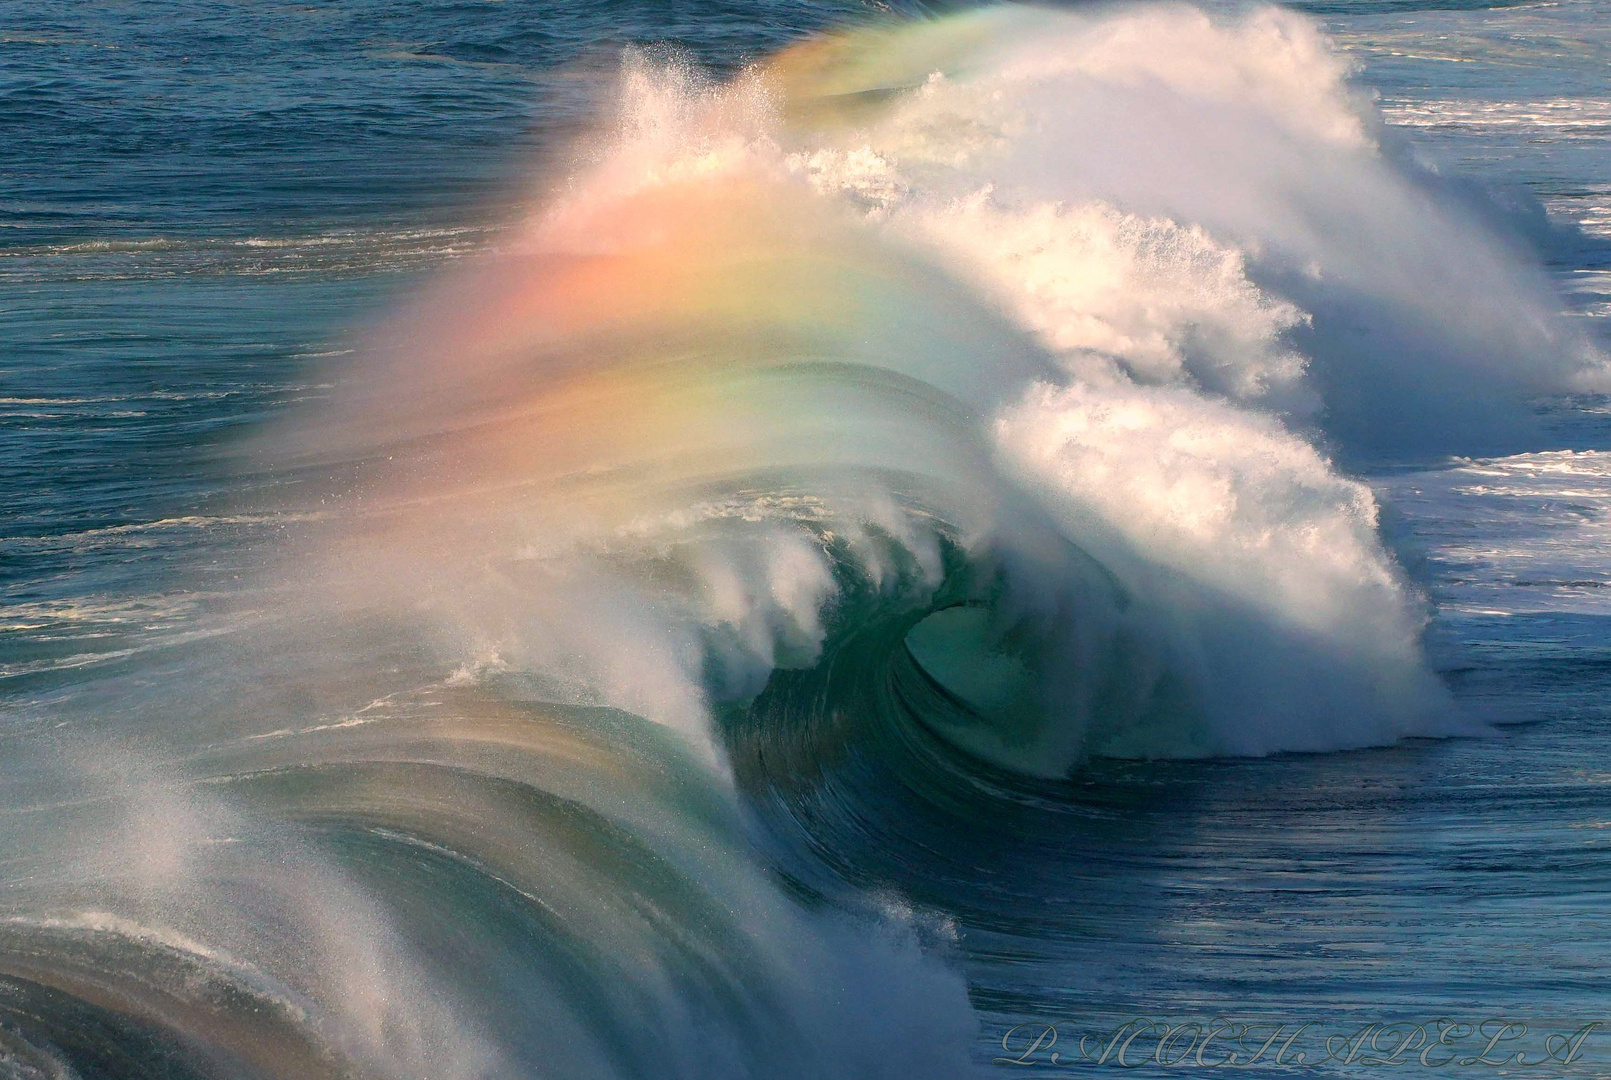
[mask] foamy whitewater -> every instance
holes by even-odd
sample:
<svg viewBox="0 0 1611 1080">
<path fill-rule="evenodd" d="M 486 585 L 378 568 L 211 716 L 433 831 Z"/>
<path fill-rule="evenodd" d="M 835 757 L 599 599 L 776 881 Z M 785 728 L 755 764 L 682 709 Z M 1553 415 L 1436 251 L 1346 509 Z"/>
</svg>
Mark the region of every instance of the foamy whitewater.
<svg viewBox="0 0 1611 1080">
<path fill-rule="evenodd" d="M 1056 10 L 998 5 L 936 17 L 858 19 L 716 76 L 691 57 L 631 48 L 589 105 L 516 221 L 477 237 L 441 230 L 398 233 L 394 243 L 433 272 L 393 294 L 353 345 L 302 363 L 312 390 L 219 451 L 236 488 L 227 509 L 73 532 L 85 552 L 230 524 L 241 532 L 228 582 L 194 567 L 173 608 L 116 594 L 9 604 L 8 633 L 46 635 L 88 619 L 145 627 L 127 646 L 7 656 L 6 860 L 0 929 L 0 1071 L 9 1076 L 942 1077 L 994 1072 L 1020 1018 L 1175 1008 L 1225 1015 L 1253 1000 L 1147 982 L 1155 947 L 1190 971 L 1227 947 L 1249 967 L 1220 985 L 1300 987 L 1260 1009 L 1508 1008 L 1458 981 L 1459 951 L 1428 953 L 1423 998 L 1371 996 L 1364 961 L 1293 971 L 1304 945 L 1268 960 L 1195 935 L 1231 915 L 1160 913 L 1168 866 L 1314 865 L 1290 890 L 1336 896 L 1376 874 L 1414 892 L 1417 827 L 1380 825 L 1381 865 L 1349 872 L 1304 847 L 1333 813 L 1349 838 L 1381 811 L 1353 800 L 1440 752 L 1502 755 L 1514 704 L 1461 691 L 1482 613 L 1604 616 L 1603 602 L 1560 602 L 1603 574 L 1604 451 L 1560 445 L 1562 411 L 1590 420 L 1611 368 L 1540 262 L 1538 220 L 1440 168 L 1390 127 L 1355 65 L 1309 16 L 1281 9 L 1150 4 Z M 1204 810 L 1240 790 L 1284 801 L 1262 821 Z M 1181 856 L 1165 849 L 1228 823 L 1248 833 Z M 166 242 L 118 252 L 184 270 L 187 251 Z M 1363 931 L 1315 914 L 1318 947 Z M 245 259 L 238 244 L 207 240 L 206 258 Z M 1432 125 L 1427 109 L 1396 104 L 1397 123 Z M 1564 499 L 1581 509 L 1568 532 L 1549 514 Z"/>
</svg>

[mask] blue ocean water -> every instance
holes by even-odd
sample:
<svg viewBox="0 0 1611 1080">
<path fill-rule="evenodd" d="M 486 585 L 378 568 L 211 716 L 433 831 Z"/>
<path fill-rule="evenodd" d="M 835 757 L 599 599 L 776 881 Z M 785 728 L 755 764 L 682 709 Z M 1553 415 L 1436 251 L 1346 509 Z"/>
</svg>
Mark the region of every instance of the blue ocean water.
<svg viewBox="0 0 1611 1080">
<path fill-rule="evenodd" d="M 1035 1066 L 1141 1016 L 1164 1024 L 1311 1026 L 1305 1062 L 1259 1065 L 1307 1076 L 1440 1069 L 1325 1057 L 1325 1034 L 1377 1034 L 1376 1057 L 1480 1025 L 1458 1052 L 1479 1058 L 1495 1020 L 1522 1025 L 1466 1071 L 1601 1076 L 1610 1056 L 1606 399 L 1592 385 L 1530 396 L 1515 414 L 1479 411 L 1451 444 L 1358 445 L 1379 428 L 1457 430 L 1443 404 L 1482 369 L 1438 382 L 1431 333 L 1371 322 L 1370 275 L 1483 254 L 1372 235 L 1349 292 L 1324 236 L 1313 277 L 1182 233 L 1142 246 L 1126 287 L 1148 311 L 1208 280 L 1199 305 L 1178 316 L 1182 341 L 1146 352 L 1147 325 L 1096 289 L 1070 302 L 1142 346 L 1085 338 L 1142 385 L 1182 354 L 1254 354 L 1275 371 L 1285 346 L 1320 356 L 1325 411 L 1270 411 L 1365 481 L 1381 506 L 1381 535 L 1428 618 L 1425 662 L 1453 698 L 1455 739 L 1438 726 L 1346 716 L 1399 675 L 1337 698 L 1354 670 L 1301 666 L 1343 641 L 1283 612 L 1275 639 L 1246 632 L 1314 699 L 1226 695 L 1226 714 L 1274 709 L 1271 737 L 1226 730 L 1213 711 L 1181 760 L 1167 740 L 1018 768 L 1054 740 L 979 740 L 954 729 L 1000 717 L 910 629 L 930 610 L 979 605 L 980 559 L 966 499 L 932 547 L 905 534 L 893 512 L 866 526 L 866 557 L 833 500 L 863 498 L 778 450 L 741 482 L 677 478 L 678 511 L 762 533 L 654 541 L 652 556 L 592 553 L 563 588 L 533 585 L 474 546 L 488 535 L 526 564 L 561 558 L 556 523 L 596 515 L 638 538 L 671 510 L 645 499 L 618 521 L 543 473 L 446 484 L 472 452 L 435 449 L 411 462 L 402 493 L 365 490 L 351 470 L 432 440 L 420 415 L 463 419 L 463 430 L 502 424 L 504 403 L 530 387 L 495 368 L 487 404 L 455 389 L 472 382 L 476 332 L 497 324 L 467 297 L 515 277 L 500 252 L 598 160 L 578 151 L 629 94 L 633 70 L 680 71 L 693 100 L 745 66 L 836 26 L 942 14 L 858 3 L 13 4 L 0 11 L 0 1069 L 17 1076 L 965 1076 Z M 1351 67 L 1350 83 L 1381 122 L 1378 151 L 1507 258 L 1541 271 L 1566 326 L 1596 344 L 1611 295 L 1610 13 L 1599 0 L 1490 6 L 1360 1 L 1305 5 L 1303 12 Z M 883 431 L 942 444 L 972 412 L 928 403 L 915 381 L 990 416 L 985 390 L 900 368 L 848 404 L 809 379 L 769 390 L 634 390 L 643 415 L 754 408 L 779 440 L 816 437 L 872 446 Z M 1111 130 L 1080 114 L 1066 130 L 1105 136 L 1075 157 L 1162 146 L 1183 175 L 1079 174 L 1114 213 L 1200 227 L 1235 248 L 1259 213 L 1202 193 L 1222 182 L 1163 109 L 1106 88 Z M 901 252 L 974 227 L 941 156 L 909 150 L 950 112 L 914 119 L 875 164 L 783 144 L 793 174 L 894 222 Z M 723 604 L 725 586 L 775 607 L 710 621 L 724 636 L 688 665 L 721 689 L 688 706 L 662 655 L 692 648 L 677 611 L 687 578 Z M 1227 162 L 1267 146 L 1243 115 L 1277 107 L 1221 87 L 1193 22 L 1164 24 L 1201 76 Z M 1255 525 L 1269 535 L 1326 530 L 1347 494 L 1310 475 Z M 1266 580 L 1228 556 L 1212 590 L 1160 592 L 1202 612 L 1222 596 L 1298 587 L 1321 548 Z M 396 310 L 426 305 L 404 332 L 446 374 L 363 368 Z M 938 312 L 974 310 L 915 272 L 833 250 L 851 282 L 892 280 Z M 614 123 L 699 140 L 700 161 L 726 146 L 670 109 Z M 1293 205 L 1375 181 L 1341 151 Z M 771 525 L 805 520 L 834 567 L 822 578 Z M 557 509 L 533 524 L 475 493 L 500 484 Z M 1201 548 L 1149 548 L 1147 566 L 1218 560 L 1224 535 Z M 879 68 L 855 105 L 926 92 Z M 946 496 L 896 484 L 891 502 L 945 517 Z M 666 316 L 645 338 L 727 348 Z M 614 357 L 616 338 L 544 347 L 559 357 Z M 1140 573 L 1079 531 L 1082 549 L 1116 578 Z M 1329 121 L 1330 96 L 1297 103 L 1291 130 Z M 445 273 L 482 274 L 431 307 L 420 300 Z M 1242 405 L 1207 366 L 1178 383 Z M 800 596 L 837 599 L 823 628 L 799 619 Z M 1142 456 L 1115 434 L 1116 475 L 1142 475 Z M 1075 610 L 1111 603 L 1070 570 Z M 1287 78 L 1270 65 L 1236 70 L 1224 86 Z M 497 456 L 538 459 L 549 444 L 499 441 Z M 1082 219 L 1081 245 L 1108 234 L 1107 210 Z M 696 712 L 717 732 L 710 746 L 684 738 Z M 1352 228 L 1329 202 L 1305 227 Z M 1131 258 L 1125 218 L 1104 258 Z M 1100 509 L 1102 485 L 1076 489 L 1073 502 Z"/>
</svg>

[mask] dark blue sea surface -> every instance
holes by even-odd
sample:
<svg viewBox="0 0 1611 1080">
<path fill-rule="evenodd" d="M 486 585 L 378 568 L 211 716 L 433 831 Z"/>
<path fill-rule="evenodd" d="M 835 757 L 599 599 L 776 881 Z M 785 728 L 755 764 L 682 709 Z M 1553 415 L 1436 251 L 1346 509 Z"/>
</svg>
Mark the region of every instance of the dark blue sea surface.
<svg viewBox="0 0 1611 1080">
<path fill-rule="evenodd" d="M 1272 1075 L 1425 1074 L 1418 1042 L 1401 1065 L 1327 1059 L 1324 1037 L 1398 1024 L 1373 1050 L 1456 1024 L 1526 1023 L 1490 1057 L 1523 1051 L 1528 1063 L 1595 1022 L 1574 1060 L 1429 1070 L 1474 1075 L 1611 1076 L 1611 531 L 1611 412 L 1594 393 L 1536 403 L 1544 432 L 1510 456 L 1409 459 L 1371 473 L 1389 545 L 1425 600 L 1430 664 L 1465 714 L 1498 725 L 1480 736 L 1244 759 L 1087 761 L 1066 778 L 1028 777 L 939 739 L 914 701 L 948 697 L 901 645 L 908 615 L 833 631 L 825 663 L 778 672 L 717 724 L 733 787 L 714 791 L 695 752 L 621 708 L 560 698 L 532 672 L 497 669 L 481 696 L 452 679 L 407 684 L 425 645 L 271 610 L 289 545 L 343 490 L 249 449 L 289 419 L 322 408 L 373 326 L 436 278 L 505 238 L 581 168 L 575 147 L 614 103 L 624 50 L 721 78 L 836 25 L 939 16 L 935 5 L 844 2 L 240 3 L 167 0 L 68 5 L 15 0 L 0 7 L 0 741 L 0 1073 L 9 1076 L 942 1076 L 947 1069 L 1068 1071 L 1069 1045 L 1135 1021 L 1302 1028 L 1308 1064 L 1264 1064 Z M 1611 6 L 1600 0 L 1494 6 L 1357 0 L 1302 5 L 1343 53 L 1385 122 L 1384 142 L 1537 263 L 1591 342 L 1611 308 Z M 207 652 L 241 626 L 266 627 L 236 654 Z M 171 831 L 207 854 L 180 856 L 152 838 Z"/>
</svg>

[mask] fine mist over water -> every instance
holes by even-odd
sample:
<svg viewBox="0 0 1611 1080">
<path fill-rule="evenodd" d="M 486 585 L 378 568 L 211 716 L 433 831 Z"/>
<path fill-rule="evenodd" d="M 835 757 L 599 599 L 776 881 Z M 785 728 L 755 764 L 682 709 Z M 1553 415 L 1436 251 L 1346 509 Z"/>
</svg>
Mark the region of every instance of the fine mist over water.
<svg viewBox="0 0 1611 1080">
<path fill-rule="evenodd" d="M 665 57 L 631 53 L 565 179 L 533 215 L 428 283 L 327 370 L 334 391 L 255 436 L 252 466 L 282 480 L 285 533 L 261 555 L 267 567 L 181 638 L 80 693 L 34 704 L 36 723 L 70 730 L 17 753 L 5 774 L 18 867 L 0 914 L 0 974 L 30 1028 L 0 1032 L 0 1064 L 50 1076 L 68 1033 L 133 1076 L 969 1076 L 978 1018 L 955 964 L 956 922 L 881 888 L 835 895 L 769 860 L 757 806 L 768 784 L 810 786 L 827 767 L 896 743 L 965 774 L 1053 784 L 1114 760 L 1200 759 L 1385 746 L 1407 737 L 1485 734 L 1426 663 L 1426 600 L 1381 541 L 1376 498 L 1351 469 L 1525 446 L 1542 397 L 1611 390 L 1607 364 L 1569 320 L 1543 271 L 1398 149 L 1313 22 L 1275 7 L 1213 15 L 1183 4 L 1064 12 L 1004 6 L 819 35 L 722 81 Z"/>
<path fill-rule="evenodd" d="M 433 288 L 381 334 L 331 408 L 282 437 L 313 462 L 361 462 L 363 499 L 314 545 L 334 548 L 316 592 L 357 608 L 423 608 L 464 671 L 519 670 L 568 700 L 623 709 L 681 730 L 713 760 L 711 709 L 755 697 L 773 671 L 822 664 L 842 633 L 875 620 L 911 626 L 905 647 L 969 717 L 935 724 L 966 749 L 1013 769 L 1060 776 L 1089 755 L 1191 756 L 1333 749 L 1469 730 L 1420 657 L 1421 602 L 1377 539 L 1373 495 L 1330 462 L 1481 449 L 1527 430 L 1532 397 L 1601 385 L 1605 366 L 1560 314 L 1545 278 L 1379 145 L 1376 119 L 1308 21 L 1270 8 L 1218 20 L 1190 7 L 1158 6 L 1079 15 L 1007 7 L 820 38 L 719 85 L 680 65 L 628 58 L 611 121 L 581 152 L 571 181 L 518 233 Z"/>
</svg>

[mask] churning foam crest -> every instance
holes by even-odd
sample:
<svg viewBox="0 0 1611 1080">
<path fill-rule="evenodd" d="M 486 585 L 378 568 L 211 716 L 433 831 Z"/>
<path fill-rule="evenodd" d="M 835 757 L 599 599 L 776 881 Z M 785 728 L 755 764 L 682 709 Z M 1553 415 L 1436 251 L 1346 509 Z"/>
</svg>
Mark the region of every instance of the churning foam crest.
<svg viewBox="0 0 1611 1080">
<path fill-rule="evenodd" d="M 1012 766 L 1059 774 L 1091 753 L 1166 755 L 1336 748 L 1461 728 L 1421 657 L 1422 602 L 1379 542 L 1370 489 L 1339 474 L 1324 448 L 1368 459 L 1526 428 L 1528 395 L 1593 383 L 1603 366 L 1562 317 L 1545 280 L 1387 150 L 1371 105 L 1311 21 L 1273 8 L 1222 17 L 1174 4 L 1078 14 L 1009 7 L 854 31 L 809 42 L 724 84 L 637 56 L 625 63 L 614 120 L 579 155 L 575 176 L 506 246 L 441 284 L 381 337 L 364 379 L 309 444 L 380 460 L 332 591 L 356 603 L 421 602 L 468 652 L 536 673 L 567 699 L 617 705 L 703 740 L 712 704 L 754 696 L 776 669 L 817 664 L 866 590 L 906 613 L 947 595 L 947 546 L 975 563 L 972 602 L 1001 605 L 993 621 L 941 620 L 924 632 L 957 686 L 985 687 L 978 671 L 1015 672 L 1035 685 L 978 692 L 1029 708 L 1001 738 L 976 734 L 967 744 Z"/>
</svg>

